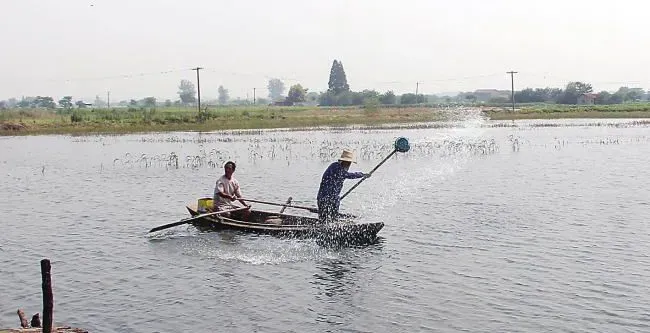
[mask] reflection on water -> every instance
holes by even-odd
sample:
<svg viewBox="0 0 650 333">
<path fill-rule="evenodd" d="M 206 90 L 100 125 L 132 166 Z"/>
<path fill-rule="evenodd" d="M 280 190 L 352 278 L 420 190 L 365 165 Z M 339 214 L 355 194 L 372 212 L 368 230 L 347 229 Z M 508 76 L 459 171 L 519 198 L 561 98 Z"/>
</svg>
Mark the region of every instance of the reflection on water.
<svg viewBox="0 0 650 333">
<path fill-rule="evenodd" d="M 357 289 L 355 286 L 359 279 L 358 272 L 370 268 L 363 266 L 362 262 L 368 261 L 364 256 L 379 256 L 383 247 L 381 243 L 377 243 L 364 249 L 357 248 L 361 253 L 354 252 L 335 259 L 325 259 L 316 263 L 316 267 L 319 271 L 315 273 L 313 283 L 319 290 L 323 290 L 317 294 L 320 296 L 325 296 L 329 298 L 340 297 L 345 298 L 351 296 L 351 293 Z"/>
<path fill-rule="evenodd" d="M 359 320 L 356 315 L 363 306 L 365 297 L 373 292 L 371 283 L 378 270 L 381 266 L 380 262 L 383 254 L 383 244 L 380 243 L 363 248 L 343 250 L 338 258 L 325 258 L 315 263 L 316 270 L 311 281 L 314 290 L 313 295 L 314 300 L 318 306 L 313 309 L 317 314 L 316 321 L 324 325 L 318 330 L 325 331 L 348 326 L 353 327 Z"/>
</svg>

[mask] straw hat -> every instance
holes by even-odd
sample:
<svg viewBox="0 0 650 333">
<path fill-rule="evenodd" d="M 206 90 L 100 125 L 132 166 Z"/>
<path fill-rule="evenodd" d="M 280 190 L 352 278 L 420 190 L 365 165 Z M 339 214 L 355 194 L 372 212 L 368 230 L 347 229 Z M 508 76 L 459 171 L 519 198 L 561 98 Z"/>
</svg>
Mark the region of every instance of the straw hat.
<svg viewBox="0 0 650 333">
<path fill-rule="evenodd" d="M 339 157 L 339 161 L 346 161 L 356 163 L 353 152 L 349 150 L 345 149 L 347 150 L 343 150 L 343 151 L 340 158 Z"/>
</svg>

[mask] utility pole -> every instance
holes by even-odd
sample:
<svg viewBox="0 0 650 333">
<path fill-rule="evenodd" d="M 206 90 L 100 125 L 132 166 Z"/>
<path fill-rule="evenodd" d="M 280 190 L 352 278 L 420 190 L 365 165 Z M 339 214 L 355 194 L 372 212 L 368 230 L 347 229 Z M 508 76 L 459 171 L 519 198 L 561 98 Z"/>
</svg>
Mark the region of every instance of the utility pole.
<svg viewBox="0 0 650 333">
<path fill-rule="evenodd" d="M 415 103 L 418 104 L 418 96 L 419 86 L 419 82 L 416 82 L 416 87 L 415 96 L 416 100 L 415 98 Z"/>
<path fill-rule="evenodd" d="M 512 112 L 515 112 L 515 106 L 514 87 L 514 74 L 519 73 L 515 71 L 510 71 L 505 73 L 510 74 L 511 78 L 511 87 L 512 105 Z"/>
<path fill-rule="evenodd" d="M 256 88 L 253 88 L 253 105 L 257 104 L 256 103 Z"/>
<path fill-rule="evenodd" d="M 110 91 L 107 91 L 107 108 L 110 109 Z"/>
<path fill-rule="evenodd" d="M 201 104 L 200 85 L 200 80 L 199 71 L 204 68 L 198 67 L 194 68 L 191 70 L 195 70 L 197 74 L 197 90 L 198 100 L 197 98 L 198 104 L 198 108 L 199 114 L 201 111 Z"/>
</svg>

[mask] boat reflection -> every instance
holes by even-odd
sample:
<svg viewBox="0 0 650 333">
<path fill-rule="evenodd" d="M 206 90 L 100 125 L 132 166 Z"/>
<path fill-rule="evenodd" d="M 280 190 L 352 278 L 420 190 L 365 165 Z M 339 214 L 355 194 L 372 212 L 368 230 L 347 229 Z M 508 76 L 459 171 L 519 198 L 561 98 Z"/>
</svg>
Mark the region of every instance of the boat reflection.
<svg viewBox="0 0 650 333">
<path fill-rule="evenodd" d="M 349 247 L 340 249 L 339 258 L 325 259 L 317 263 L 317 268 L 321 271 L 314 274 L 314 279 L 312 283 L 317 289 L 316 297 L 325 300 L 328 298 L 345 298 L 350 297 L 364 287 L 368 283 L 361 281 L 372 277 L 375 273 L 377 268 L 381 265 L 379 261 L 383 248 L 383 239 L 380 238 L 373 244 L 361 247 Z"/>
</svg>

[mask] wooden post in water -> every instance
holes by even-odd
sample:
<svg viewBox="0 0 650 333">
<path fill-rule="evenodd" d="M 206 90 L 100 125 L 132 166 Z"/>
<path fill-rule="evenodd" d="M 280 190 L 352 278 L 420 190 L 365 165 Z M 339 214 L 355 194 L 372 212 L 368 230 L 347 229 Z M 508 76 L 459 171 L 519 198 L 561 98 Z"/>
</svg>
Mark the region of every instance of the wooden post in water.
<svg viewBox="0 0 650 333">
<path fill-rule="evenodd" d="M 42 284 L 43 296 L 43 308 L 42 333 L 51 333 L 53 325 L 53 295 L 51 281 L 51 265 L 49 259 L 42 259 L 41 262 Z"/>
<path fill-rule="evenodd" d="M 24 328 L 29 328 L 29 323 L 26 318 L 23 310 L 22 309 L 18 309 L 17 312 L 18 315 L 21 323 L 21 327 Z"/>
</svg>

